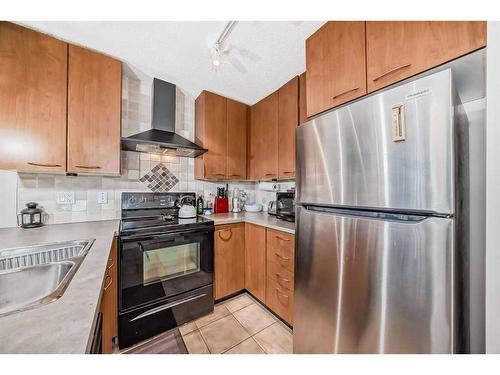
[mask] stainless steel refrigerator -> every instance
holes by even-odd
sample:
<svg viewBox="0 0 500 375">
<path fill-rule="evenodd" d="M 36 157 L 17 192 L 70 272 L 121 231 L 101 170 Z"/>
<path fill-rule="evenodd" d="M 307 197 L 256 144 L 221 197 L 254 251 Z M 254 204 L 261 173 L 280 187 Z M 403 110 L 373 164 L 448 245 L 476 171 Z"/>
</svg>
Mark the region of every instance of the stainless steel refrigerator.
<svg viewBox="0 0 500 375">
<path fill-rule="evenodd" d="M 470 293 L 482 293 L 470 287 L 470 250 L 469 137 L 468 122 L 455 88 L 451 68 L 396 86 L 325 114 L 297 128 L 297 189 L 295 299 L 293 333 L 294 353 L 453 353 L 470 352 L 471 335 L 484 335 L 484 332 L 471 332 Z"/>
</svg>

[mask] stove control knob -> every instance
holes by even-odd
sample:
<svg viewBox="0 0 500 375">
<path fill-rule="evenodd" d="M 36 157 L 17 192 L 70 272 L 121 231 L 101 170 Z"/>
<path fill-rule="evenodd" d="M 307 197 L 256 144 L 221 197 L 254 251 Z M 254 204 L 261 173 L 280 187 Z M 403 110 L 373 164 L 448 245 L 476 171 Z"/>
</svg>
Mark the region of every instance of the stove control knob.
<svg viewBox="0 0 500 375">
<path fill-rule="evenodd" d="M 128 201 L 128 203 L 132 206 L 136 205 L 137 203 L 137 198 L 135 196 L 131 196 Z"/>
</svg>

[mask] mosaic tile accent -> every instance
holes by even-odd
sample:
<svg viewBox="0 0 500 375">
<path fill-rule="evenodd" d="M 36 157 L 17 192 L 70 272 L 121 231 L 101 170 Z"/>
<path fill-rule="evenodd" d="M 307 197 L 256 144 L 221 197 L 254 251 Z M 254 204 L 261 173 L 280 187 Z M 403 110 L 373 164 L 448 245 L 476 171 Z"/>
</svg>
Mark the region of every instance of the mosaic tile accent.
<svg viewBox="0 0 500 375">
<path fill-rule="evenodd" d="M 173 188 L 179 181 L 179 180 L 166 166 L 159 162 L 155 167 L 152 168 L 150 172 L 146 173 L 143 177 L 140 178 L 140 181 L 148 187 L 151 191 L 156 192 L 167 192 Z"/>
</svg>

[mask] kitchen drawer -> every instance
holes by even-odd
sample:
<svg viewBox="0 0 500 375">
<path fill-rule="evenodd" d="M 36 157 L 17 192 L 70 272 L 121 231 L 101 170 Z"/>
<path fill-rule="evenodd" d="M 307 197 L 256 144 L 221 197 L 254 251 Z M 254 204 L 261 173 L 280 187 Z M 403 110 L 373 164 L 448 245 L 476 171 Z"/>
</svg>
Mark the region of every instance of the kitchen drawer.
<svg viewBox="0 0 500 375">
<path fill-rule="evenodd" d="M 294 291 L 294 273 L 276 262 L 268 261 L 267 264 L 267 274 L 268 278 L 277 283 L 281 287 L 289 291 Z"/>
<path fill-rule="evenodd" d="M 294 323 L 293 322 L 293 302 L 294 296 L 293 291 L 289 291 L 282 287 L 276 282 L 273 279 L 269 278 L 267 279 L 266 298 L 266 305 L 273 311 L 283 319 L 290 324 Z"/>
<path fill-rule="evenodd" d="M 268 262 L 274 262 L 279 264 L 288 270 L 293 272 L 294 268 L 294 254 L 295 242 L 294 235 L 287 233 L 270 229 L 267 229 L 267 258 Z"/>
</svg>

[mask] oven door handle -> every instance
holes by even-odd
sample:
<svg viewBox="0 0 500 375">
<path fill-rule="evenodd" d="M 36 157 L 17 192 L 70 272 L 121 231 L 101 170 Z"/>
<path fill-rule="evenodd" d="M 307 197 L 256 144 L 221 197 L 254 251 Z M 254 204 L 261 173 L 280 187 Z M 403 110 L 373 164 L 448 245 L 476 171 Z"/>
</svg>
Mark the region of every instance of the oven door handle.
<svg viewBox="0 0 500 375">
<path fill-rule="evenodd" d="M 194 230 L 171 233 L 157 234 L 151 234 L 147 236 L 143 234 L 129 235 L 121 235 L 121 241 L 124 242 L 149 241 L 153 242 L 164 241 L 169 241 L 170 237 L 173 241 L 176 238 L 182 237 L 186 238 L 194 235 L 198 235 L 202 236 L 205 235 L 209 235 L 214 232 L 214 229 L 210 229 L 208 230 Z"/>
<path fill-rule="evenodd" d="M 132 319 L 129 321 L 132 322 L 154 314 L 173 307 L 201 298 L 206 296 L 206 294 L 199 294 L 201 295 L 190 296 L 174 302 L 168 303 L 164 305 L 156 307 L 152 309 L 148 310 Z"/>
</svg>

